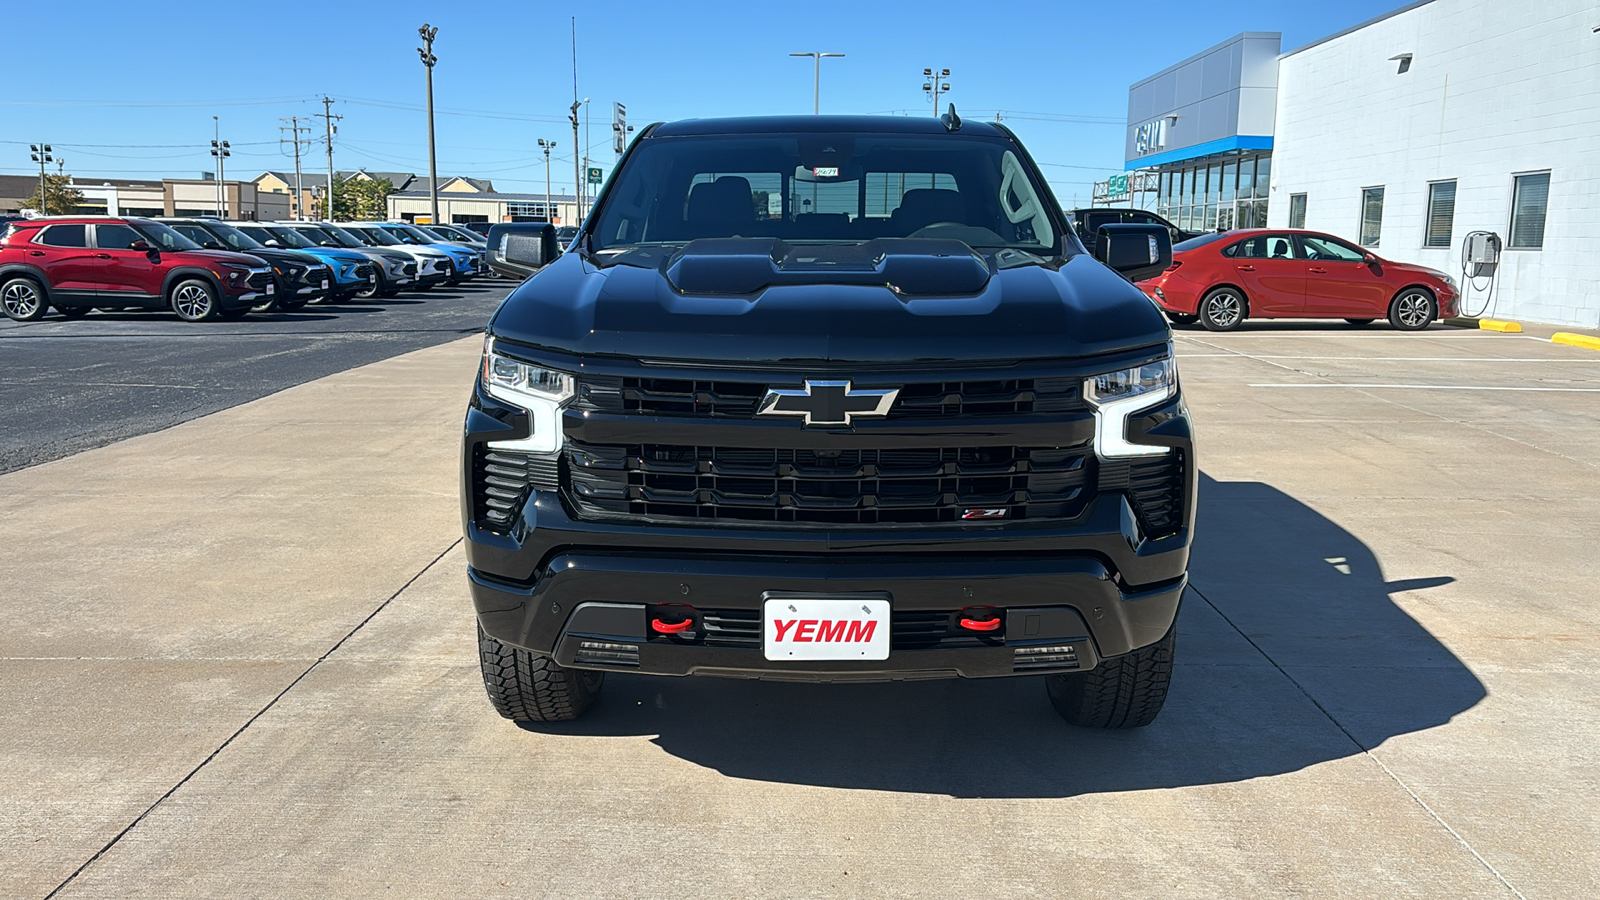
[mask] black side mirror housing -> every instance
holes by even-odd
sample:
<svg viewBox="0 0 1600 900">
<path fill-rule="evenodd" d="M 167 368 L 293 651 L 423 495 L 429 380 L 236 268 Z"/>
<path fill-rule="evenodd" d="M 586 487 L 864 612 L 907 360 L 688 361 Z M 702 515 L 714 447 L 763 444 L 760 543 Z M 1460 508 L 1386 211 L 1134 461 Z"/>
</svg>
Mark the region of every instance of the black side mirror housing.
<svg viewBox="0 0 1600 900">
<path fill-rule="evenodd" d="M 128 249 L 136 251 L 142 251 L 149 252 L 154 248 L 146 241 L 142 240 L 135 240 L 128 245 Z"/>
<path fill-rule="evenodd" d="M 1093 251 L 1094 257 L 1133 283 L 1157 276 L 1172 264 L 1172 237 L 1165 227 L 1151 224 L 1107 224 L 1097 229 Z"/>
<path fill-rule="evenodd" d="M 207 241 L 202 244 L 203 249 L 212 250 L 222 250 L 226 249 L 221 243 L 214 241 Z"/>
<path fill-rule="evenodd" d="M 554 226 L 547 223 L 501 223 L 493 226 L 488 237 L 488 255 L 490 264 L 500 263 L 517 270 L 536 270 L 548 264 L 560 255 L 561 251 Z"/>
</svg>

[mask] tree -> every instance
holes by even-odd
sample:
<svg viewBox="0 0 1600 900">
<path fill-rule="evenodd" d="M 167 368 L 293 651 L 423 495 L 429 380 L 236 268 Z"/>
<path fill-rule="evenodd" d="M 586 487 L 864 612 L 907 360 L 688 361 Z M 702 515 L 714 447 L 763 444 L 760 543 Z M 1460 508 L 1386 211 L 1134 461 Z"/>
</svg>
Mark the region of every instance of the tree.
<svg viewBox="0 0 1600 900">
<path fill-rule="evenodd" d="M 369 180 L 350 178 L 336 184 L 333 199 L 333 219 L 340 221 L 380 220 L 387 218 L 387 198 L 393 191 L 393 184 L 387 179 Z"/>
<path fill-rule="evenodd" d="M 63 175 L 45 175 L 45 205 L 41 205 L 39 189 L 35 187 L 33 194 L 21 203 L 22 208 L 39 210 L 41 214 L 60 215 L 74 214 L 85 199 L 81 192 L 69 186 L 72 177 Z"/>
</svg>

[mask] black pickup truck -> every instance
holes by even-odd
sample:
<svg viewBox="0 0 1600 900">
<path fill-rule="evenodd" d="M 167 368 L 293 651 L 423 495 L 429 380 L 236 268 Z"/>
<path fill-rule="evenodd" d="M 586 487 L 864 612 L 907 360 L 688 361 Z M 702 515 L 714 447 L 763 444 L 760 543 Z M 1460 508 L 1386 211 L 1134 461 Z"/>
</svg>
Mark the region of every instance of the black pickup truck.
<svg viewBox="0 0 1600 900">
<path fill-rule="evenodd" d="M 1110 224 L 1141 224 L 1158 226 L 1167 230 L 1173 244 L 1199 237 L 1205 233 L 1180 229 L 1175 224 L 1156 213 L 1146 210 L 1110 207 L 1077 208 L 1068 212 L 1067 217 L 1080 241 L 1087 246 L 1093 247 L 1097 230 L 1102 226 Z"/>
<path fill-rule="evenodd" d="M 515 721 L 571 720 L 590 708 L 607 672 L 844 682 L 952 677 L 1043 676 L 1054 705 L 1070 723 L 1116 729 L 1153 721 L 1167 694 L 1194 519 L 1196 461 L 1165 317 L 1130 281 L 1160 273 L 1171 261 L 1168 231 L 1131 223 L 1100 228 L 1092 251 L 1080 244 L 1028 153 L 1007 128 L 957 118 L 805 117 L 695 120 L 649 126 L 633 144 L 570 248 L 560 254 L 552 228 L 519 253 L 536 272 L 494 314 L 465 421 L 461 484 L 470 585 L 477 615 L 483 676 L 494 708 Z"/>
</svg>

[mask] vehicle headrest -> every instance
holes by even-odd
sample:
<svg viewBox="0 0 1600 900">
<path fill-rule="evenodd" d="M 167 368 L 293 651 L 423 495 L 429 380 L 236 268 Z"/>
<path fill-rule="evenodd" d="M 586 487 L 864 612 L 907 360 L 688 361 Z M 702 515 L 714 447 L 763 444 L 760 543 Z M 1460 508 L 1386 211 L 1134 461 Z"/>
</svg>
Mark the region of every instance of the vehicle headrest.
<svg viewBox="0 0 1600 900">
<path fill-rule="evenodd" d="M 722 176 L 712 182 L 695 185 L 689 194 L 687 217 L 689 223 L 725 225 L 753 222 L 755 218 L 753 194 L 748 179 L 738 176 Z"/>
<path fill-rule="evenodd" d="M 900 205 L 890 216 L 895 219 L 910 219 L 926 224 L 942 221 L 966 222 L 968 209 L 965 199 L 958 191 L 945 189 L 913 189 L 904 193 Z"/>
</svg>

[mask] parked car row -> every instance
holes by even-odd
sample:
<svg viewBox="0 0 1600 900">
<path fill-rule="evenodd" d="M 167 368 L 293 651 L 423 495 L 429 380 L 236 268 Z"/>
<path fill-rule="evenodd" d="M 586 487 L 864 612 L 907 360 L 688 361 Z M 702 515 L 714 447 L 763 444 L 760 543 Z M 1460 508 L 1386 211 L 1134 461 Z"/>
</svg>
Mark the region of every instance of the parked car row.
<svg viewBox="0 0 1600 900">
<path fill-rule="evenodd" d="M 96 309 L 170 310 L 187 321 L 240 318 L 254 310 L 294 310 L 312 302 L 392 296 L 402 290 L 429 290 L 440 284 L 457 284 L 485 273 L 486 244 L 475 235 L 445 226 L 430 228 L 395 222 L 227 222 L 214 218 L 162 218 L 58 216 L 11 221 L 0 227 L 0 310 L 15 321 L 38 321 L 53 307 L 68 318 L 79 318 Z"/>
</svg>

